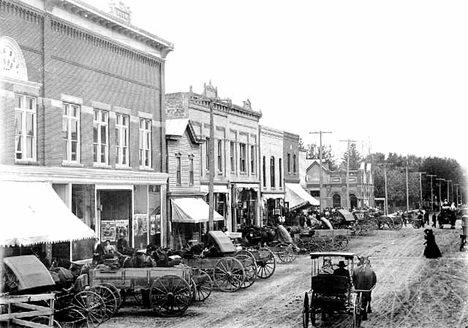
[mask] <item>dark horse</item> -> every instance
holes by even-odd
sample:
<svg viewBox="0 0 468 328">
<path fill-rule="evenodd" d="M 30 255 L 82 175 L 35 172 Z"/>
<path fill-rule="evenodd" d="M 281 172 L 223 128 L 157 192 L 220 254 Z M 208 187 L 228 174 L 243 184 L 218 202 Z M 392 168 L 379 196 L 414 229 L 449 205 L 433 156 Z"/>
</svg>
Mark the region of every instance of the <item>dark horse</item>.
<svg viewBox="0 0 468 328">
<path fill-rule="evenodd" d="M 255 226 L 244 226 L 241 231 L 243 240 L 250 246 L 258 246 L 256 245 L 264 246 L 269 244 L 274 241 L 276 234 L 275 228 L 266 226 L 261 227 Z"/>
<path fill-rule="evenodd" d="M 362 300 L 362 309 L 361 307 L 362 320 L 367 320 L 367 313 L 372 313 L 371 306 L 371 295 L 373 287 L 377 284 L 377 277 L 374 270 L 372 269 L 368 255 L 367 257 L 361 256 L 363 257 L 358 257 L 359 262 L 357 266 L 353 272 L 353 282 L 355 290 L 361 290 Z"/>
</svg>

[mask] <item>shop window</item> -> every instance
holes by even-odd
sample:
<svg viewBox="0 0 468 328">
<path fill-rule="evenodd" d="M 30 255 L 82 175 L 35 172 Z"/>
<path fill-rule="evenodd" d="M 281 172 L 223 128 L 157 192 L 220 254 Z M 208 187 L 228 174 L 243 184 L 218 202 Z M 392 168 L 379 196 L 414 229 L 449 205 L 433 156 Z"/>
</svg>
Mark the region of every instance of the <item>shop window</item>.
<svg viewBox="0 0 468 328">
<path fill-rule="evenodd" d="M 109 115 L 108 111 L 98 110 L 94 110 L 93 133 L 93 143 L 94 163 L 97 164 L 108 165 L 109 143 L 108 139 Z"/>
<path fill-rule="evenodd" d="M 16 94 L 15 97 L 15 159 L 18 161 L 36 161 L 36 142 L 37 138 L 36 119 L 36 98 L 24 95 Z"/>
<path fill-rule="evenodd" d="M 241 174 L 246 172 L 246 144 L 242 143 L 240 143 L 239 148 L 240 153 L 239 162 L 239 166 Z"/>
<path fill-rule="evenodd" d="M 116 119 L 116 127 L 115 131 L 116 133 L 116 164 L 120 166 L 129 166 L 129 117 L 128 115 L 117 114 Z"/>
<path fill-rule="evenodd" d="M 67 103 L 63 103 L 63 112 L 62 129 L 63 151 L 63 157 L 65 162 L 80 163 L 80 106 L 75 104 Z"/>
<path fill-rule="evenodd" d="M 147 119 L 140 119 L 139 138 L 139 165 L 144 168 L 151 168 L 152 163 L 151 159 L 152 155 L 151 146 L 152 148 L 152 130 L 151 128 L 152 124 L 151 120 Z"/>
</svg>

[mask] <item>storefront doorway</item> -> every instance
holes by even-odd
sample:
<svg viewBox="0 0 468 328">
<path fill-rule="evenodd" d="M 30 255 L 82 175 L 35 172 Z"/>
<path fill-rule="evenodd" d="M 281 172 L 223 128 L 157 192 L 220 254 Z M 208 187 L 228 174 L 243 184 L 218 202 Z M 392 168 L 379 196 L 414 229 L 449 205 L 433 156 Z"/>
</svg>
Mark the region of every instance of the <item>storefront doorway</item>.
<svg viewBox="0 0 468 328">
<path fill-rule="evenodd" d="M 131 237 L 133 233 L 131 221 L 132 217 L 132 190 L 97 190 L 97 204 L 100 227 L 99 232 L 100 240 L 103 241 L 110 240 L 112 244 L 115 244 L 120 235 L 125 239 L 126 239 L 129 246 L 133 248 L 133 241 Z"/>
</svg>

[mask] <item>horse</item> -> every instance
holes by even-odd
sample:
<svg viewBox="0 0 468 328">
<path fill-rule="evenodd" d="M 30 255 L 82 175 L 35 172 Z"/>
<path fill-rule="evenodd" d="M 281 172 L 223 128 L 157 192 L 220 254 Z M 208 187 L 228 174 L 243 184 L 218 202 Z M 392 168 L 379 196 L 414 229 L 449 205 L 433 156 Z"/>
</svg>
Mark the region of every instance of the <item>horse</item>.
<svg viewBox="0 0 468 328">
<path fill-rule="evenodd" d="M 354 287 L 357 290 L 366 290 L 361 292 L 362 298 L 362 307 L 361 312 L 362 316 L 362 320 L 367 320 L 367 313 L 372 313 L 371 306 L 371 289 L 376 285 L 377 281 L 377 277 L 375 272 L 372 267 L 368 256 L 358 257 L 359 262 L 354 270 L 352 275 Z"/>
<path fill-rule="evenodd" d="M 245 226 L 242 230 L 242 236 L 244 240 L 246 240 L 249 246 L 262 245 L 266 245 L 272 242 L 275 238 L 276 234 L 276 230 L 273 228 L 265 226 L 264 227 L 250 226 Z"/>
</svg>

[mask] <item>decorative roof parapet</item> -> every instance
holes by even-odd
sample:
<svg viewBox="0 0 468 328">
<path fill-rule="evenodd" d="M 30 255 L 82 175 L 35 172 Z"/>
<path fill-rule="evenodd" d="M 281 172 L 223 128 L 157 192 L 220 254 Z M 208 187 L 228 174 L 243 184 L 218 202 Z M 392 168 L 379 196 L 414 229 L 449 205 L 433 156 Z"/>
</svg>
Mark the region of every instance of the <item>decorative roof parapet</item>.
<svg viewBox="0 0 468 328">
<path fill-rule="evenodd" d="M 191 92 L 190 103 L 209 108 L 211 100 L 213 103 L 213 108 L 220 111 L 224 112 L 235 111 L 240 112 L 240 113 L 253 116 L 259 119 L 262 117 L 262 113 L 251 109 L 246 109 L 245 107 L 233 104 L 232 105 L 232 100 L 228 99 L 229 100 L 223 100 L 215 98 L 207 98 L 202 95 Z"/>
</svg>

